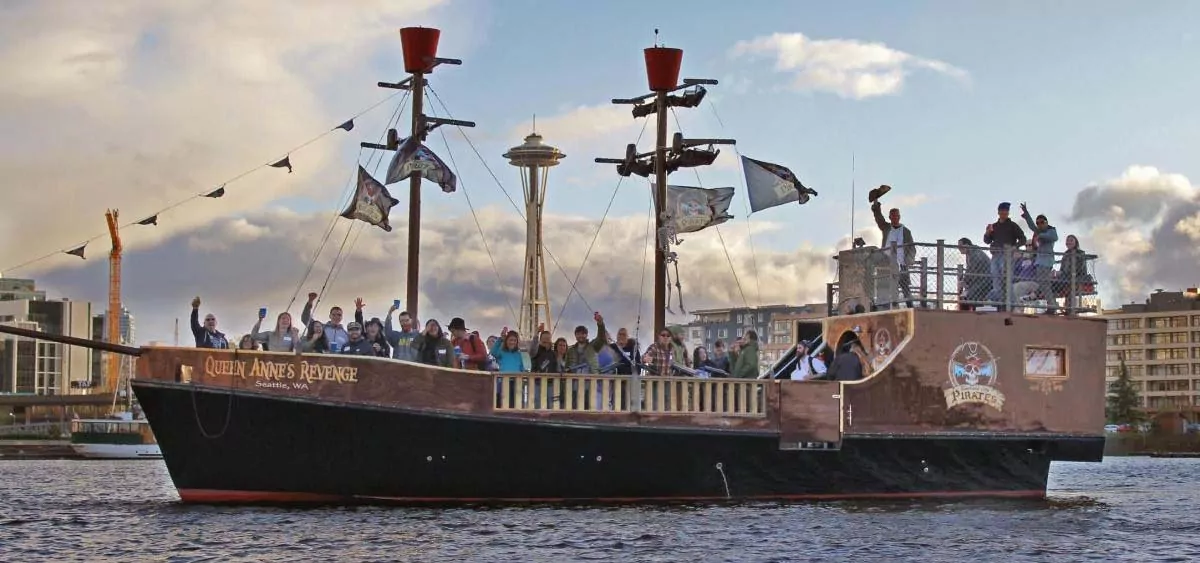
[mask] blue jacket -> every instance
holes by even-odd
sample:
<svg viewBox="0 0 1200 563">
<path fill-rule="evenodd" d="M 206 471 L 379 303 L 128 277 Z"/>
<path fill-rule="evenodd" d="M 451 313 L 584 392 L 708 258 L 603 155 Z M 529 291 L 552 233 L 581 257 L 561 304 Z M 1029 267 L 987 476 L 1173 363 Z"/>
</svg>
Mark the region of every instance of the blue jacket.
<svg viewBox="0 0 1200 563">
<path fill-rule="evenodd" d="M 1036 263 L 1039 268 L 1052 268 L 1055 262 L 1054 249 L 1054 245 L 1058 238 L 1057 232 L 1055 227 L 1048 225 L 1044 231 L 1038 231 L 1034 222 L 1030 214 L 1027 211 L 1022 213 L 1022 217 L 1033 234 L 1031 235 L 1037 239 L 1037 250 Z"/>
<path fill-rule="evenodd" d="M 498 363 L 500 372 L 525 372 L 521 350 L 507 350 L 503 348 L 503 340 L 497 340 L 490 352 Z"/>
</svg>

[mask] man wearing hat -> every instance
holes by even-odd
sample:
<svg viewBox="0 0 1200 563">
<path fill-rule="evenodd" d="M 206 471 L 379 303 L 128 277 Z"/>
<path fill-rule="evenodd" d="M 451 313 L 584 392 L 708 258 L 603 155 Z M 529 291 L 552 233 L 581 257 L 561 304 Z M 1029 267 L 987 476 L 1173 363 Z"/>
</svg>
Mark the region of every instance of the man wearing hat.
<svg viewBox="0 0 1200 563">
<path fill-rule="evenodd" d="M 1014 249 L 1023 246 L 1027 240 L 1024 232 L 1018 224 L 1009 218 L 1010 202 L 1001 202 L 997 208 L 998 220 L 987 225 L 984 236 L 984 243 L 990 246 L 992 254 L 990 271 L 992 280 L 992 289 L 989 295 L 989 300 L 1005 303 L 996 308 L 999 310 L 1005 310 L 1011 288 L 1006 285 L 1006 263 L 1011 263 Z"/>
<path fill-rule="evenodd" d="M 488 351 L 486 346 L 479 336 L 468 332 L 463 318 L 452 318 L 448 328 L 452 336 L 452 345 L 459 348 L 460 352 L 459 358 L 462 369 L 471 370 L 482 370 L 487 362 Z"/>
<path fill-rule="evenodd" d="M 898 286 L 908 300 L 907 304 L 908 308 L 913 308 L 911 289 L 911 283 L 908 267 L 915 262 L 916 247 L 910 230 L 900 222 L 900 211 L 896 208 L 891 208 L 886 222 L 881 212 L 881 205 L 879 198 L 891 190 L 890 186 L 882 185 L 877 188 L 871 190 L 868 195 L 874 220 L 882 235 L 880 248 L 890 257 L 898 271 Z"/>
<path fill-rule="evenodd" d="M 350 322 L 346 329 L 349 337 L 348 341 L 339 352 L 343 354 L 369 356 L 377 356 L 371 342 L 364 338 L 362 325 L 358 322 Z"/>
</svg>

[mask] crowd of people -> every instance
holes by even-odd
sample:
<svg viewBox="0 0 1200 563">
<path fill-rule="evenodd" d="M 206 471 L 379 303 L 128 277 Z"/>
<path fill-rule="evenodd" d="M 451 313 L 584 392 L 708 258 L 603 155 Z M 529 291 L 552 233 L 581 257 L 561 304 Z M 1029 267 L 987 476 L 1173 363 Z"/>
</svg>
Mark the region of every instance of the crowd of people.
<svg viewBox="0 0 1200 563">
<path fill-rule="evenodd" d="M 711 350 L 701 345 L 689 351 L 680 333 L 664 327 L 656 331 L 653 343 L 643 349 L 624 326 L 612 336 L 600 312 L 594 313 L 595 336 L 586 325 L 575 326 L 573 342 L 542 327 L 528 340 L 506 326 L 497 335 L 482 337 L 478 331 L 469 330 L 463 317 L 454 317 L 444 329 L 437 319 L 425 320 L 423 327 L 395 300 L 381 317 L 364 318 L 364 300 L 355 299 L 354 320 L 345 323 L 341 306 L 331 307 L 326 322 L 312 318 L 318 294 L 309 292 L 297 327 L 288 311 L 277 315 L 274 329 L 261 331 L 268 310 L 262 308 L 252 329 L 238 340 L 237 349 L 282 352 L 375 356 L 442 367 L 480 371 L 628 375 L 634 374 L 708 377 L 757 378 L 759 374 L 758 334 L 749 329 L 727 348 L 725 342 L 717 339 Z M 1013 295 L 1047 300 L 1046 313 L 1056 313 L 1057 297 L 1064 295 L 1062 284 L 1073 278 L 1076 284 L 1094 283 L 1076 235 L 1067 235 L 1061 260 L 1056 260 L 1055 246 L 1059 234 L 1043 214 L 1032 217 L 1024 203 L 1020 204 L 1022 218 L 1031 231 L 1031 237 L 1009 217 L 1010 203 L 1004 202 L 997 207 L 997 220 L 986 225 L 983 239 L 992 256 L 963 236 L 957 243 L 965 258 L 967 282 L 961 283 L 960 308 L 971 309 L 978 303 L 994 302 L 1001 311 Z M 885 221 L 877 195 L 872 191 L 872 212 L 882 236 L 881 249 L 896 266 L 898 288 L 913 307 L 911 277 L 916 261 L 916 246 L 910 229 L 900 222 L 900 210 L 891 209 Z M 850 353 L 858 343 L 849 342 L 833 357 L 827 348 L 813 355 L 810 341 L 797 344 L 796 367 L 784 377 L 792 379 L 857 379 L 862 366 L 854 364 L 860 354 Z M 200 297 L 192 300 L 191 327 L 197 348 L 231 348 L 228 337 L 217 329 L 217 319 L 211 312 L 199 320 Z M 1011 284 L 1005 285 L 1007 273 L 1011 273 Z M 1012 260 L 1011 272 L 1007 272 L 1007 260 Z"/>
<path fill-rule="evenodd" d="M 1057 314 L 1059 300 L 1094 292 L 1094 279 L 1088 267 L 1089 256 L 1081 249 L 1078 238 L 1072 234 L 1065 237 L 1065 251 L 1057 254 L 1054 247 L 1059 240 L 1058 232 L 1045 215 L 1032 216 L 1025 203 L 1020 203 L 1021 217 L 1030 231 L 1028 238 L 1022 226 L 1010 218 L 1010 202 L 1001 202 L 997 208 L 997 219 L 985 226 L 982 241 L 987 247 L 976 246 L 967 236 L 957 240 L 959 250 L 966 262 L 963 279 L 959 283 L 959 309 L 972 310 L 984 303 L 1004 311 L 1010 303 L 1026 303 L 1032 301 L 1045 301 L 1045 314 Z M 914 300 L 910 274 L 917 273 L 916 246 L 910 229 L 900 221 L 900 209 L 892 208 L 885 220 L 878 196 L 887 191 L 873 190 L 870 197 L 873 216 L 882 238 L 881 248 L 895 267 L 898 288 L 911 309 Z"/>
<path fill-rule="evenodd" d="M 478 331 L 469 330 L 463 318 L 454 317 L 445 328 L 435 319 L 426 320 L 422 330 L 417 330 L 418 322 L 395 300 L 383 316 L 365 320 L 363 299 L 355 299 L 354 320 L 345 324 L 342 307 L 330 307 L 328 321 L 315 320 L 311 313 L 319 295 L 310 292 L 300 317 L 302 331 L 288 312 L 278 313 L 274 329 L 261 331 L 268 310 L 261 309 L 252 330 L 239 339 L 236 349 L 295 353 L 342 354 L 382 357 L 443 367 L 481 371 L 632 375 L 635 370 L 644 375 L 666 375 L 708 377 L 758 378 L 759 352 L 757 332 L 748 330 L 727 348 L 723 340 L 716 341 L 711 352 L 703 345 L 689 351 L 680 334 L 664 327 L 655 333 L 655 342 L 643 349 L 625 327 L 619 328 L 613 338 L 599 312 L 594 313 L 595 337 L 585 325 L 576 326 L 573 343 L 541 326 L 535 339 L 524 342 L 518 332 L 504 327 L 498 335 L 483 338 Z M 192 300 L 191 327 L 197 348 L 231 348 L 228 337 L 217 329 L 217 318 L 209 312 L 200 323 L 200 297 Z"/>
</svg>

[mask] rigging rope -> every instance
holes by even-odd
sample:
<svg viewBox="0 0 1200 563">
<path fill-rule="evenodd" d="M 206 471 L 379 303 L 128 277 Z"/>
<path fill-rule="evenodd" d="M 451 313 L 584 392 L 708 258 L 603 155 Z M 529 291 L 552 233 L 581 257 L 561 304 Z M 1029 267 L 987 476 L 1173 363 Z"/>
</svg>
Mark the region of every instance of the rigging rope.
<svg viewBox="0 0 1200 563">
<path fill-rule="evenodd" d="M 558 324 L 573 294 L 577 289 L 576 285 L 584 269 L 609 213 L 625 177 L 620 175 L 591 242 L 589 245 L 573 281 L 571 283 L 572 288 L 564 300 L 563 304 L 558 313 L 552 332 L 557 329 Z M 636 146 L 641 140 L 648 125 L 649 119 L 643 121 L 643 126 L 634 144 Z"/>
<path fill-rule="evenodd" d="M 645 280 L 647 267 L 646 266 L 649 261 L 650 237 L 652 221 L 654 216 L 655 196 L 654 191 L 648 188 L 648 210 L 644 241 L 643 245 L 644 251 L 641 276 L 641 280 L 639 286 L 638 313 L 635 328 L 635 334 L 634 339 L 640 349 L 641 344 L 640 339 L 640 326 L 644 301 Z M 650 183 L 647 178 L 647 187 L 650 188 Z M 655 332 L 661 327 L 654 327 Z"/>
<path fill-rule="evenodd" d="M 1 271 L 0 272 L 9 272 L 20 269 L 55 256 L 82 245 L 85 246 L 90 243 L 108 236 L 108 232 L 106 231 L 67 248 L 58 250 Z M 166 212 L 204 196 L 214 190 L 208 188 L 206 191 L 195 194 L 161 209 L 155 213 L 142 216 L 142 218 L 119 226 L 119 229 L 135 225 L 140 221 Z M 275 158 L 263 164 L 258 165 L 221 183 L 221 188 L 261 169 L 267 167 L 281 159 Z M 340 129 L 340 125 L 327 130 L 316 136 L 285 152 L 284 156 L 301 149 Z M 397 91 L 352 116 L 350 120 L 356 119 L 378 107 L 401 93 L 401 91 Z"/>
<path fill-rule="evenodd" d="M 357 177 L 357 167 L 355 167 L 343 190 L 339 203 L 335 209 L 316 251 L 287 306 L 284 310 L 290 311 L 303 287 L 308 281 L 314 267 L 325 248 L 334 230 L 342 209 L 346 206 L 356 190 L 355 186 Z M 386 123 L 377 143 L 382 143 L 388 131 L 398 120 L 409 99 L 410 91 L 404 91 L 404 95 Z M 361 155 L 365 149 L 360 146 L 355 162 L 361 162 Z"/>
<path fill-rule="evenodd" d="M 517 212 L 518 216 L 527 223 L 529 223 L 522 209 L 515 201 L 482 156 L 474 144 L 461 126 L 456 126 L 458 131 L 470 147 L 480 162 Z M 568 283 L 572 283 L 570 277 L 550 249 L 543 243 L 542 249 L 555 265 Z M 427 86 L 429 91 L 449 118 L 454 118 L 446 105 L 431 86 Z M 572 287 L 588 309 L 593 309 L 584 296 L 572 285 Z"/>
<path fill-rule="evenodd" d="M 313 258 L 309 271 L 314 267 L 328 240 L 336 226 L 340 214 L 339 210 L 347 205 L 356 192 L 357 165 L 361 163 L 361 155 L 364 149 L 360 146 L 355 168 L 351 177 L 348 181 L 339 206 L 335 208 L 325 235 L 324 239 Z M 321 301 L 325 296 L 332 283 L 340 272 L 338 261 L 347 250 L 347 239 L 355 225 L 352 223 L 336 254 L 312 308 L 314 313 Z M 377 143 L 382 143 L 387 135 L 389 130 L 397 125 L 409 98 L 409 92 L 405 91 L 404 96 L 386 123 Z M 372 166 L 372 160 L 377 157 L 372 174 L 378 174 L 378 167 L 383 161 L 383 151 L 377 151 L 368 157 L 365 168 Z M 308 273 L 298 286 L 289 305 L 288 310 L 294 302 L 308 279 Z M 357 240 L 357 234 L 348 246 L 352 249 Z M 303 330 L 307 331 L 307 324 Z"/>
<path fill-rule="evenodd" d="M 456 176 L 458 176 L 458 185 L 462 190 L 486 252 L 499 285 L 498 289 L 504 298 L 513 318 L 513 326 L 519 325 L 520 320 L 515 309 L 512 304 L 507 291 L 503 291 L 504 283 L 488 244 L 486 235 L 478 218 L 453 154 L 443 130 L 438 129 Z"/>
<path fill-rule="evenodd" d="M 735 267 L 720 229 L 719 225 L 712 226 L 716 231 L 723 250 L 728 262 L 740 295 L 745 306 L 750 307 L 747 300 L 741 284 Z M 698 168 L 694 167 L 692 169 L 695 174 L 699 188 L 704 188 L 700 177 Z M 671 108 L 672 115 L 674 116 L 677 130 L 682 134 L 682 129 L 679 123 L 678 117 L 673 108 Z"/>
<path fill-rule="evenodd" d="M 761 308 L 763 304 L 761 286 L 761 279 L 759 272 L 750 221 L 751 211 L 746 199 L 742 199 L 743 207 L 745 211 L 747 234 L 752 257 L 752 264 L 755 276 L 758 304 Z M 716 110 L 715 105 L 710 99 L 708 104 L 722 131 L 726 131 L 725 125 Z M 734 144 L 733 148 L 738 158 L 740 166 L 742 156 L 736 144 Z M 744 173 L 741 177 L 741 182 L 744 189 L 747 190 Z"/>
<path fill-rule="evenodd" d="M 350 230 L 354 233 L 353 237 L 345 247 L 344 253 L 339 249 L 339 255 L 342 261 L 338 264 L 338 257 L 335 257 L 332 276 L 329 280 L 328 288 L 323 291 L 332 292 L 333 285 L 338 279 L 343 268 L 352 256 L 352 251 L 363 231 L 366 223 L 356 221 L 351 223 Z"/>
</svg>

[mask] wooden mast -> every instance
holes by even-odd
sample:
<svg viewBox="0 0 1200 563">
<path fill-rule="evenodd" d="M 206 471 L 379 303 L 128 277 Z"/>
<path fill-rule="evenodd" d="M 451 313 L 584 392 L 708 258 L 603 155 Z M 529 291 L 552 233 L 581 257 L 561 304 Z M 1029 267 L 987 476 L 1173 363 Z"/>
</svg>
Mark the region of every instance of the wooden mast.
<svg viewBox="0 0 1200 563">
<path fill-rule="evenodd" d="M 634 174 L 647 178 L 652 171 L 655 176 L 654 189 L 656 237 L 654 273 L 654 332 L 666 327 L 667 289 L 667 264 L 675 261 L 675 254 L 669 249 L 672 210 L 668 208 L 668 174 L 678 168 L 710 165 L 719 153 L 711 145 L 734 144 L 733 139 L 685 139 L 677 132 L 671 144 L 667 142 L 669 113 L 673 107 L 690 108 L 698 106 L 705 94 L 704 85 L 717 85 L 717 80 L 685 78 L 679 85 L 679 77 L 683 53 L 681 49 L 655 46 L 644 49 L 644 54 L 648 84 L 652 93 L 629 99 L 613 99 L 611 103 L 635 105 L 632 112 L 634 118 L 656 115 L 656 138 L 654 151 L 638 154 L 636 144 L 627 145 L 624 159 L 596 158 L 594 162 L 617 164 L 617 173 L 622 176 Z M 689 87 L 695 87 L 680 96 L 670 93 Z M 690 148 L 706 144 L 711 146 L 706 150 Z M 652 98 L 654 103 L 645 103 Z"/>
<path fill-rule="evenodd" d="M 411 75 L 399 83 L 377 82 L 378 87 L 411 91 L 412 100 L 410 137 L 424 143 L 429 132 L 438 126 L 447 124 L 463 127 L 475 127 L 474 122 L 424 116 L 424 90 L 427 84 L 426 76 L 439 64 L 462 65 L 462 60 L 436 57 L 440 32 L 437 28 L 407 27 L 400 30 L 405 71 Z M 413 173 L 409 180 L 409 205 L 407 267 L 406 278 L 406 301 L 403 306 L 414 320 L 418 318 L 420 246 L 421 199 L 420 190 L 422 175 Z M 395 129 L 389 129 L 386 144 L 361 142 L 361 147 L 379 150 L 397 151 L 400 139 Z"/>
</svg>

